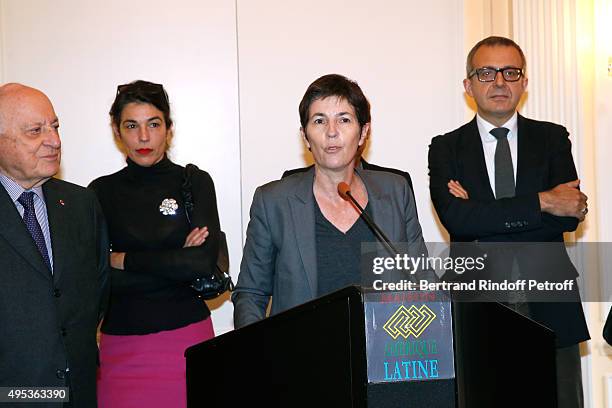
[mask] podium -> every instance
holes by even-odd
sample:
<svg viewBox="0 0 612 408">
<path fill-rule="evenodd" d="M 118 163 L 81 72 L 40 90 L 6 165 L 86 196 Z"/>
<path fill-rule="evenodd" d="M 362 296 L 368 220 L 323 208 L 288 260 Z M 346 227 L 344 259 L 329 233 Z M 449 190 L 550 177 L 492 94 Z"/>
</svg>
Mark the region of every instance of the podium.
<svg viewBox="0 0 612 408">
<path fill-rule="evenodd" d="M 258 406 L 267 407 L 362 407 L 380 408 L 403 407 L 556 407 L 556 395 L 554 333 L 499 303 L 452 302 L 447 292 L 370 292 L 354 285 L 252 324 L 191 347 L 186 351 L 188 408 L 213 406 L 234 407 Z"/>
</svg>

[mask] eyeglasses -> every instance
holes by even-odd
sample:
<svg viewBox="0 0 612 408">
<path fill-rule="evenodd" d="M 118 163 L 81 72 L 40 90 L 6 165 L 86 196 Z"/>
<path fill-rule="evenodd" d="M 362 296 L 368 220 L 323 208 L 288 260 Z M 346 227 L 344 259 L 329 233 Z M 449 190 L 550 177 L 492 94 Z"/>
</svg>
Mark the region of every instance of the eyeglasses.
<svg viewBox="0 0 612 408">
<path fill-rule="evenodd" d="M 505 81 L 510 82 L 515 82 L 519 80 L 523 75 L 523 71 L 521 68 L 509 67 L 502 68 L 486 67 L 482 67 L 471 71 L 468 76 L 468 78 L 472 78 L 475 74 L 480 82 L 494 82 L 498 72 L 501 72 L 503 77 Z"/>
<path fill-rule="evenodd" d="M 168 97 L 166 92 L 163 87 L 163 85 L 145 81 L 136 81 L 131 83 L 120 85 L 118 85 L 116 95 L 122 94 L 137 93 L 142 93 L 151 95 L 156 96 L 162 96 L 163 100 L 169 105 Z"/>
</svg>

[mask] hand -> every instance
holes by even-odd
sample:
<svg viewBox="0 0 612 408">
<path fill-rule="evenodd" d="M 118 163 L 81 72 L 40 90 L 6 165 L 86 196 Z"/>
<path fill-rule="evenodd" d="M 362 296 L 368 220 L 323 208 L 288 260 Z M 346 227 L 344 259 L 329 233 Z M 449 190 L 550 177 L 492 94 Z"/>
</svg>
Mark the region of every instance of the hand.
<svg viewBox="0 0 612 408">
<path fill-rule="evenodd" d="M 469 197 L 468 193 L 462 186 L 458 181 L 452 180 L 447 183 L 449 190 L 449 191 L 454 197 L 464 199 L 469 199 Z"/>
<path fill-rule="evenodd" d="M 580 180 L 575 180 L 567 183 L 560 184 L 550 190 L 539 193 L 540 206 L 542 212 L 546 212 L 556 216 L 568 216 L 577 218 L 579 221 L 583 221 L 588 210 L 587 203 L 588 197 L 579 190 Z"/>
<path fill-rule="evenodd" d="M 123 270 L 124 270 L 124 263 L 125 253 L 123 252 L 111 252 L 110 255 L 110 261 L 111 267 L 116 269 Z"/>
<path fill-rule="evenodd" d="M 189 247 L 198 246 L 202 245 L 205 241 L 209 234 L 207 226 L 200 228 L 197 227 L 192 230 L 186 238 L 183 248 Z"/>
</svg>

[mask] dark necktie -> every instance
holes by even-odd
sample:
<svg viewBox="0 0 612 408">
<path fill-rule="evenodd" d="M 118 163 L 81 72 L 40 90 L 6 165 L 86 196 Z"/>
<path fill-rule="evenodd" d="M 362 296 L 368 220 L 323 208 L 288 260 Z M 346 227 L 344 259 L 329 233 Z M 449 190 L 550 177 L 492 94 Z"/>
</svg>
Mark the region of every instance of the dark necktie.
<svg viewBox="0 0 612 408">
<path fill-rule="evenodd" d="M 23 192 L 17 200 L 24 208 L 23 220 L 37 247 L 42 256 L 45 263 L 50 271 L 51 269 L 50 260 L 47 249 L 44 236 L 40 225 L 36 217 L 33 197 L 35 192 Z"/>
<path fill-rule="evenodd" d="M 496 199 L 499 199 L 509 197 L 514 197 L 515 193 L 515 188 L 514 171 L 509 143 L 507 137 L 509 129 L 501 127 L 492 129 L 490 132 L 497 140 L 497 142 L 494 159 L 495 173 L 495 191 Z"/>
</svg>

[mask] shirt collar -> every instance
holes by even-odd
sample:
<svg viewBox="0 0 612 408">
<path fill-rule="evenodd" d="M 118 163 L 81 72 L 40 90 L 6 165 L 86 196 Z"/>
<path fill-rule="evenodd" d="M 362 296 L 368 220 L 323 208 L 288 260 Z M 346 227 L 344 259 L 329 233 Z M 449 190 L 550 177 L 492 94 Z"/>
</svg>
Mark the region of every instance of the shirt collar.
<svg viewBox="0 0 612 408">
<path fill-rule="evenodd" d="M 497 141 L 495 137 L 488 132 L 497 127 L 492 124 L 484 119 L 477 113 L 476 118 L 479 132 L 483 141 L 488 142 L 492 142 Z M 508 140 L 513 139 L 512 138 L 517 136 L 518 132 L 518 127 L 517 123 L 518 113 L 515 111 L 511 118 L 501 126 L 509 129 Z"/>
<path fill-rule="evenodd" d="M 24 191 L 31 191 L 35 193 L 40 199 L 44 201 L 44 196 L 42 186 L 34 187 L 28 190 L 25 189 L 12 179 L 0 172 L 0 182 L 7 192 L 14 203 L 17 203 L 19 198 Z"/>
</svg>

